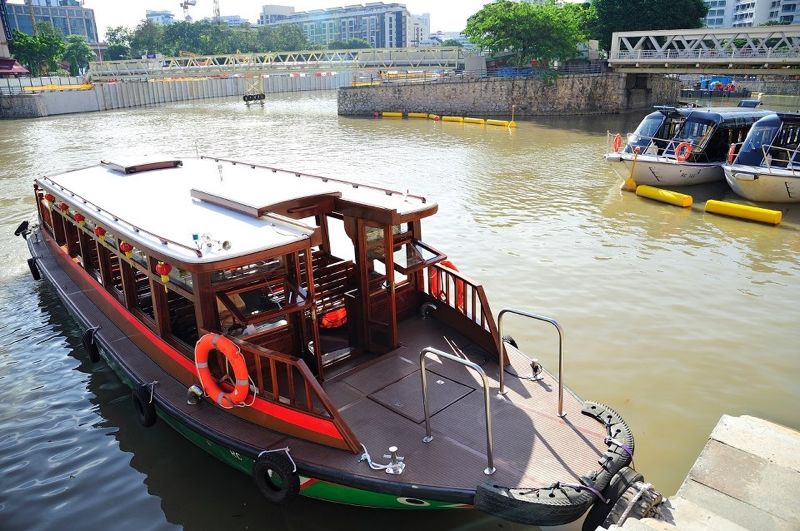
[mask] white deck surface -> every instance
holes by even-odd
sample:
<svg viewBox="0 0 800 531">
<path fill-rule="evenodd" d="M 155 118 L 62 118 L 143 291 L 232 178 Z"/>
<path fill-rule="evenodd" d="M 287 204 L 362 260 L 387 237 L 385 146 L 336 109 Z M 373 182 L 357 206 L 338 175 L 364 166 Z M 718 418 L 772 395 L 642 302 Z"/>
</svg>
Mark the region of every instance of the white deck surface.
<svg viewBox="0 0 800 531">
<path fill-rule="evenodd" d="M 210 159 L 182 158 L 183 167 L 142 172 L 127 175 L 100 165 L 38 180 L 39 184 L 57 197 L 57 202 L 66 201 L 72 209 L 79 211 L 120 239 L 158 250 L 168 256 L 188 262 L 203 263 L 240 256 L 280 246 L 308 238 L 314 227 L 304 228 L 275 216 L 268 215 L 256 218 L 191 198 L 191 190 L 195 189 L 253 206 L 263 206 L 312 195 L 338 193 L 344 199 L 370 206 L 380 207 L 406 214 L 429 208 L 436 204 L 400 194 L 389 195 L 383 190 L 307 176 L 298 177 L 294 172 L 275 172 L 243 163 L 233 164 L 222 161 L 222 180 L 217 161 Z M 198 258 L 194 251 L 171 244 L 163 244 L 155 237 L 134 230 L 132 226 L 195 249 L 194 235 L 208 234 L 215 241 L 230 241 L 230 250 L 223 250 L 217 245 L 202 248 L 203 256 Z M 84 198 L 104 211 L 83 203 Z M 58 187 L 63 187 L 77 196 L 73 197 Z"/>
</svg>

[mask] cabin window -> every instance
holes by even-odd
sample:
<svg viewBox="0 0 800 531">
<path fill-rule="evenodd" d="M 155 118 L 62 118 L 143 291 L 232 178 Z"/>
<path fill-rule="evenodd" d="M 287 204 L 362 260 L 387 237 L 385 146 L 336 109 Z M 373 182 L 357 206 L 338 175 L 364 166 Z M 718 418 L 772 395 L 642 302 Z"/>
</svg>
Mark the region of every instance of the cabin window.
<svg viewBox="0 0 800 531">
<path fill-rule="evenodd" d="M 168 291 L 167 302 L 170 325 L 170 331 L 173 336 L 188 346 L 193 347 L 199 338 L 195 313 L 195 307 L 193 302 L 172 290 Z"/>
<path fill-rule="evenodd" d="M 147 274 L 135 268 L 133 270 L 133 274 L 135 290 L 135 306 L 151 319 L 155 319 L 153 301 L 150 278 Z"/>
<path fill-rule="evenodd" d="M 346 232 L 343 219 L 331 216 L 327 216 L 328 234 L 331 255 L 338 257 L 344 260 L 355 261 L 355 254 L 353 242 Z"/>
<path fill-rule="evenodd" d="M 762 119 L 754 124 L 739 152 L 736 162 L 738 164 L 757 166 L 761 164 L 764 158 L 764 154 L 762 147 L 771 145 L 778 132 L 781 125 L 781 120 L 776 114 Z"/>
<path fill-rule="evenodd" d="M 237 268 L 215 271 L 212 274 L 212 283 L 218 284 L 223 282 L 244 281 L 253 280 L 267 276 L 274 276 L 277 274 L 282 274 L 285 270 L 285 262 L 284 257 L 276 257 L 271 259 L 258 262 Z"/>
<path fill-rule="evenodd" d="M 123 300 L 123 284 L 122 279 L 120 258 L 114 254 L 110 253 L 106 250 L 103 250 L 108 253 L 109 261 L 110 284 L 106 286 L 107 290 L 116 296 L 119 300 Z"/>
<path fill-rule="evenodd" d="M 84 258 L 86 263 L 86 269 L 98 282 L 102 284 L 102 274 L 100 268 L 100 258 L 98 252 L 98 244 L 92 238 L 86 238 L 86 245 Z"/>
</svg>

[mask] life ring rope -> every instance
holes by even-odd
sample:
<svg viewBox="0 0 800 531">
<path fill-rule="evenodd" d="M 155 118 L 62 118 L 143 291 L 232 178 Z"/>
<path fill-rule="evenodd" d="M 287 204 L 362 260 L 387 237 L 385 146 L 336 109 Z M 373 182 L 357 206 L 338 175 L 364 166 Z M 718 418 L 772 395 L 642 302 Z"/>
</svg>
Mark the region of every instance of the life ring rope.
<svg viewBox="0 0 800 531">
<path fill-rule="evenodd" d="M 238 346 L 225 336 L 209 333 L 200 338 L 195 347 L 195 362 L 198 378 L 205 394 L 221 407 L 228 409 L 235 407 L 247 407 L 252 405 L 256 398 L 255 386 L 248 372 L 246 362 Z M 212 350 L 216 350 L 225 356 L 226 369 L 232 368 L 234 377 L 231 381 L 234 390 L 225 391 L 214 378 L 210 371 L 209 364 L 209 355 Z M 253 390 L 253 398 L 249 403 L 245 403 L 247 396 Z"/>
<path fill-rule="evenodd" d="M 622 139 L 621 135 L 618 133 L 614 135 L 613 140 L 612 146 L 615 153 L 619 153 L 620 150 L 622 145 Z"/>
<path fill-rule="evenodd" d="M 727 158 L 728 164 L 732 164 L 736 157 L 736 145 L 735 143 L 731 143 L 728 151 L 728 155 Z"/>
</svg>

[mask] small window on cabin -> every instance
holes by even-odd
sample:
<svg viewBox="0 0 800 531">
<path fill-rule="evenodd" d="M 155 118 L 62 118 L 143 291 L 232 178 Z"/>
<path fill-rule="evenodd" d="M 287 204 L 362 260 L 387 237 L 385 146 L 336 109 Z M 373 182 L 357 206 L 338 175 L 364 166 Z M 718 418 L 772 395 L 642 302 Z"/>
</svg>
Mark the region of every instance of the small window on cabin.
<svg viewBox="0 0 800 531">
<path fill-rule="evenodd" d="M 116 295 L 118 299 L 122 300 L 123 288 L 121 272 L 120 258 L 113 254 L 109 253 L 109 269 L 111 280 L 110 285 L 106 287 L 109 291 Z"/>
<path fill-rule="evenodd" d="M 199 338 L 195 312 L 195 307 L 193 302 L 172 290 L 169 290 L 167 296 L 168 313 L 170 321 L 170 331 L 173 336 L 188 346 L 193 347 Z"/>
<path fill-rule="evenodd" d="M 87 254 L 86 259 L 86 268 L 97 281 L 102 284 L 102 276 L 99 263 L 99 255 L 97 246 L 98 246 L 94 239 L 88 239 L 88 249 L 86 249 Z"/>
<path fill-rule="evenodd" d="M 149 263 L 147 255 L 142 251 L 135 247 L 132 252 L 131 259 L 141 265 L 147 268 L 149 267 Z"/>
<path fill-rule="evenodd" d="M 331 254 L 332 255 L 341 259 L 355 261 L 355 251 L 353 242 L 346 233 L 343 220 L 328 215 L 327 224 L 328 222 L 328 232 Z"/>
<path fill-rule="evenodd" d="M 238 308 L 245 305 L 244 301 L 239 301 L 239 296 L 235 294 L 225 296 L 221 294 L 217 299 L 217 307 L 220 323 L 220 328 L 225 334 L 237 337 L 250 337 L 284 329 L 288 326 L 288 322 L 285 317 L 279 316 L 259 322 L 247 322 L 239 313 Z M 230 308 L 231 301 L 237 307 L 233 312 Z"/>
<path fill-rule="evenodd" d="M 135 288 L 135 306 L 151 319 L 155 319 L 153 299 L 152 295 L 150 277 L 145 273 L 133 267 L 133 272 Z"/>
<path fill-rule="evenodd" d="M 273 277 L 285 271 L 284 258 L 281 256 L 236 268 L 216 271 L 212 272 L 212 283 L 218 283 L 243 280 L 244 281 L 265 277 Z"/>
<path fill-rule="evenodd" d="M 176 268 L 173 268 L 170 272 L 169 276 L 171 282 L 189 291 L 193 291 L 193 281 L 192 277 L 191 272 Z"/>
</svg>

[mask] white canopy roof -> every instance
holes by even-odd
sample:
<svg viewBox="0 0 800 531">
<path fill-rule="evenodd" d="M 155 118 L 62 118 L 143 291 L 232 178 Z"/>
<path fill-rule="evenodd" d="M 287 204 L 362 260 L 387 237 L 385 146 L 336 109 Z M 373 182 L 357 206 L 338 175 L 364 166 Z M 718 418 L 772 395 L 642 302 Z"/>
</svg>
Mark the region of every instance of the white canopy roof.
<svg viewBox="0 0 800 531">
<path fill-rule="evenodd" d="M 257 217 L 193 198 L 190 191 L 196 190 L 258 208 L 309 196 L 335 195 L 352 202 L 396 211 L 401 215 L 427 209 L 435 205 L 420 198 L 369 186 L 286 171 L 205 158 L 195 159 L 181 159 L 184 165 L 173 168 L 143 171 L 127 174 L 118 169 L 135 164 L 100 165 L 37 180 L 43 187 L 72 208 L 95 220 L 111 234 L 125 241 L 156 249 L 167 256 L 193 263 L 207 263 L 249 254 L 286 245 L 309 237 L 315 229 L 278 215 L 270 214 Z M 230 243 L 230 248 L 225 250 L 221 244 L 224 240 Z M 148 164 L 154 160 L 140 160 L 138 164 Z"/>
</svg>

